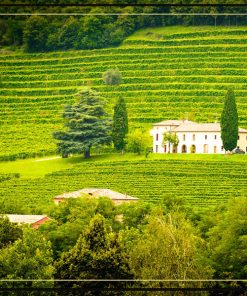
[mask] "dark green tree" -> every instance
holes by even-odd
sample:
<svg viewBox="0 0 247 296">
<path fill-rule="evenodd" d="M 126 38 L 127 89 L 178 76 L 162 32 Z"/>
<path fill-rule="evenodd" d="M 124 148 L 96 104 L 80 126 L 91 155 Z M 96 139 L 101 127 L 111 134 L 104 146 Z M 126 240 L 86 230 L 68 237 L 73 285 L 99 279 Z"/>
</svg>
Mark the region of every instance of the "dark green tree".
<svg viewBox="0 0 247 296">
<path fill-rule="evenodd" d="M 238 134 L 238 116 L 237 109 L 234 92 L 233 90 L 228 90 L 226 95 L 223 109 L 221 117 L 221 137 L 223 144 L 224 149 L 227 151 L 231 151 L 237 146 Z"/>
<path fill-rule="evenodd" d="M 111 122 L 107 114 L 104 109 L 104 102 L 97 92 L 90 89 L 81 91 L 77 95 L 77 101 L 72 105 L 66 106 L 63 116 L 65 120 L 65 124 L 66 130 L 62 131 L 58 131 L 54 133 L 54 138 L 58 140 L 58 150 L 65 158 L 71 153 L 84 153 L 85 158 L 90 158 L 90 149 L 97 146 L 111 143 L 111 138 L 110 134 L 111 130 Z"/>
<path fill-rule="evenodd" d="M 124 149 L 126 145 L 126 141 L 125 138 L 128 132 L 128 119 L 126 106 L 125 102 L 123 98 L 120 98 L 116 104 L 114 108 L 113 122 L 112 137 L 114 145 L 114 146 L 119 152 L 121 149 L 123 154 L 124 150 Z"/>
<path fill-rule="evenodd" d="M 59 31 L 59 43 L 62 49 L 67 49 L 75 47 L 76 46 L 74 46 L 77 41 L 79 28 L 80 28 L 80 24 L 75 18 L 71 16 L 66 21 Z"/>
<path fill-rule="evenodd" d="M 87 230 L 81 235 L 76 244 L 69 252 L 64 253 L 56 264 L 56 278 L 61 279 L 121 279 L 132 278 L 132 274 L 129 267 L 126 254 L 121 249 L 118 236 L 116 233 L 107 231 L 104 218 L 100 215 L 96 215 L 91 221 Z M 89 288 L 99 288 L 110 287 L 110 284 L 106 282 L 100 283 L 77 282 L 76 285 Z M 89 295 L 105 295 L 100 291 L 96 291 L 95 294 L 93 292 Z M 75 282 L 71 284 L 75 287 Z"/>
<path fill-rule="evenodd" d="M 17 239 L 22 237 L 22 229 L 18 225 L 11 223 L 7 217 L 5 216 L 1 216 L 0 219 L 0 248 L 1 248 L 17 240 Z"/>
<path fill-rule="evenodd" d="M 24 43 L 25 51 L 30 52 L 46 51 L 46 46 L 47 38 L 49 31 L 49 24 L 47 20 L 43 17 L 35 15 L 33 15 L 26 21 L 24 31 Z"/>
</svg>

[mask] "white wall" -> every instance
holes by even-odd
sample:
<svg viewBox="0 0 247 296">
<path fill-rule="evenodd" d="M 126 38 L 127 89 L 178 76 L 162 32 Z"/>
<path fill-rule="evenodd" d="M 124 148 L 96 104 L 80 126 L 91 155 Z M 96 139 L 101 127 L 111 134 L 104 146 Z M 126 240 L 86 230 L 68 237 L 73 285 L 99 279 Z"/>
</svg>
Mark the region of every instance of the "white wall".
<svg viewBox="0 0 247 296">
<path fill-rule="evenodd" d="M 223 146 L 221 138 L 221 132 L 176 132 L 179 139 L 179 143 L 177 149 L 177 153 L 182 153 L 182 145 L 186 145 L 187 149 L 187 153 L 191 153 L 190 148 L 192 145 L 196 145 L 196 153 L 205 154 L 204 149 L 204 145 L 208 145 L 208 154 L 214 154 L 216 149 L 216 154 L 224 154 L 226 150 L 222 150 L 222 146 Z M 162 146 L 163 138 L 163 133 L 167 132 L 173 129 L 169 126 L 155 126 L 151 132 L 151 134 L 153 137 L 153 153 L 165 153 L 163 144 Z M 239 133 L 239 139 L 237 145 L 241 150 L 247 151 L 247 133 Z M 167 142 L 167 150 L 167 153 L 169 149 Z M 195 140 L 193 140 L 193 135 L 195 135 Z M 172 144 L 170 150 L 172 154 Z M 184 141 L 183 135 L 185 135 L 185 139 Z M 156 139 L 158 134 L 158 140 Z M 204 137 L 207 136 L 207 139 Z M 215 138 L 216 135 L 216 140 Z"/>
<path fill-rule="evenodd" d="M 204 146 L 205 145 L 207 145 L 208 152 L 207 153 L 211 154 L 215 153 L 215 149 L 216 149 L 216 153 L 219 154 L 225 153 L 224 150 L 222 152 L 222 143 L 219 132 L 183 132 L 185 133 L 180 132 L 182 133 L 177 133 L 178 139 L 179 137 L 178 153 L 182 153 L 182 145 L 186 145 L 187 149 L 187 153 L 191 153 L 190 148 L 194 144 L 196 148 L 196 153 L 205 153 Z M 193 140 L 193 135 L 195 135 L 195 140 Z M 183 135 L 185 135 L 185 142 L 183 136 Z M 207 138 L 204 137 L 207 136 Z M 216 135 L 216 140 L 215 138 Z"/>
<path fill-rule="evenodd" d="M 246 152 L 247 152 L 247 133 L 239 133 L 239 139 L 237 143 L 237 146 L 239 146 L 239 148 Z"/>
<path fill-rule="evenodd" d="M 162 145 L 163 139 L 163 134 L 166 132 L 170 131 L 170 126 L 165 127 L 161 126 L 157 127 L 154 127 L 152 131 L 153 139 L 153 152 L 156 153 L 164 153 L 164 146 Z M 158 139 L 157 141 L 156 135 L 158 135 Z"/>
</svg>

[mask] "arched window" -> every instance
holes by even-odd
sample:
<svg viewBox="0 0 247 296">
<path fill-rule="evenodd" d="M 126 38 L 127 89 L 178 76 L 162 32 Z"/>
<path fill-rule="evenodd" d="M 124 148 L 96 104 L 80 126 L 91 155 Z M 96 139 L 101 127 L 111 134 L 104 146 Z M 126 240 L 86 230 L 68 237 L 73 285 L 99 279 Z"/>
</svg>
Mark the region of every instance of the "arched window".
<svg viewBox="0 0 247 296">
<path fill-rule="evenodd" d="M 195 145 L 191 145 L 190 150 L 191 153 L 196 153 L 196 146 Z"/>
<path fill-rule="evenodd" d="M 182 148 L 181 152 L 183 153 L 187 153 L 187 149 L 186 145 L 182 145 Z"/>
</svg>

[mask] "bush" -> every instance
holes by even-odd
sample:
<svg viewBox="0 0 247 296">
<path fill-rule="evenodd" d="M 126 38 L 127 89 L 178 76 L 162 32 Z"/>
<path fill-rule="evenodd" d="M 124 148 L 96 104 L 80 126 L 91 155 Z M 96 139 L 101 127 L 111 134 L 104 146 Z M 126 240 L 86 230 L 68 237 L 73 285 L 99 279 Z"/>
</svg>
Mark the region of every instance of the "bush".
<svg viewBox="0 0 247 296">
<path fill-rule="evenodd" d="M 107 70 L 106 73 L 105 71 L 102 77 L 103 80 L 106 85 L 118 85 L 120 84 L 122 80 L 122 76 L 118 68 L 114 69 Z"/>
</svg>

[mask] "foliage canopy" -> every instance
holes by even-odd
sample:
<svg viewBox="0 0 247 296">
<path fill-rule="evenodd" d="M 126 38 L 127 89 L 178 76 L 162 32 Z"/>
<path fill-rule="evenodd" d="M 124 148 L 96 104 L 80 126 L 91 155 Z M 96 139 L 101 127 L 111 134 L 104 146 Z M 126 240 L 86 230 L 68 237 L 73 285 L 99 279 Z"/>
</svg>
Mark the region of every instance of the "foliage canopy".
<svg viewBox="0 0 247 296">
<path fill-rule="evenodd" d="M 120 84 L 122 80 L 122 76 L 118 68 L 114 69 L 107 70 L 106 72 L 104 72 L 102 77 L 105 84 L 108 85 L 116 85 Z"/>
<path fill-rule="evenodd" d="M 233 90 L 228 90 L 226 94 L 223 111 L 222 110 L 221 121 L 221 137 L 223 144 L 224 149 L 227 151 L 231 151 L 237 146 L 238 134 L 238 114 L 237 109 L 234 92 Z"/>
<path fill-rule="evenodd" d="M 120 98 L 116 104 L 114 108 L 113 123 L 112 133 L 112 137 L 115 148 L 119 151 L 124 149 L 126 145 L 126 139 L 125 139 L 128 132 L 128 118 L 126 106 L 125 102 L 123 98 Z"/>
<path fill-rule="evenodd" d="M 110 134 L 111 130 L 111 122 L 107 114 L 104 109 L 104 103 L 98 93 L 90 89 L 81 91 L 77 95 L 77 101 L 72 105 L 66 106 L 63 114 L 66 130 L 62 131 L 58 131 L 54 133 L 54 138 L 58 140 L 58 151 L 67 157 L 71 153 L 84 153 L 85 158 L 90 157 L 90 148 L 112 143 Z"/>
</svg>

